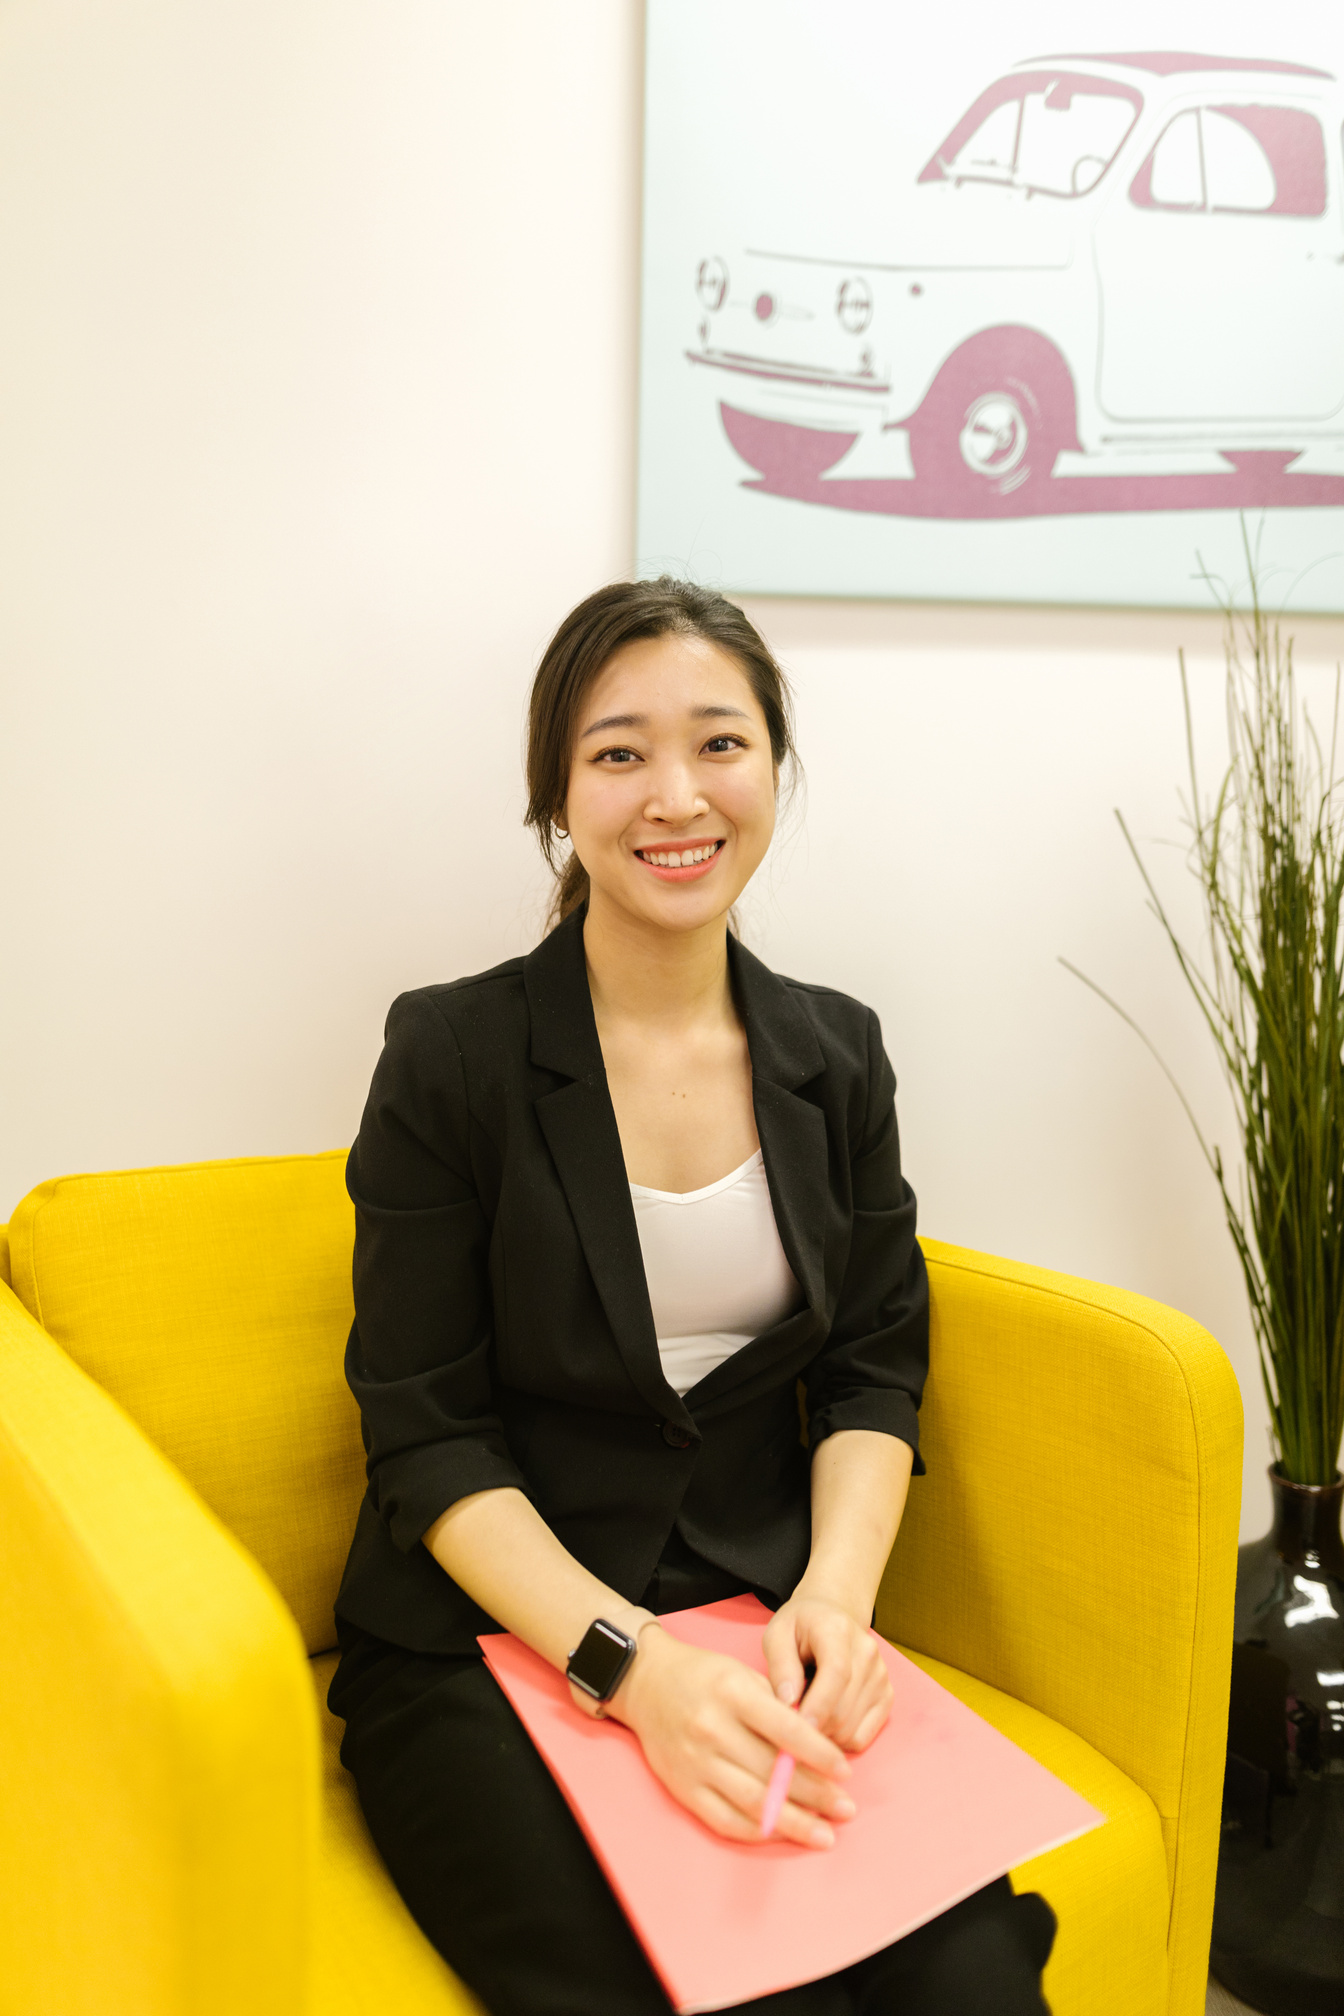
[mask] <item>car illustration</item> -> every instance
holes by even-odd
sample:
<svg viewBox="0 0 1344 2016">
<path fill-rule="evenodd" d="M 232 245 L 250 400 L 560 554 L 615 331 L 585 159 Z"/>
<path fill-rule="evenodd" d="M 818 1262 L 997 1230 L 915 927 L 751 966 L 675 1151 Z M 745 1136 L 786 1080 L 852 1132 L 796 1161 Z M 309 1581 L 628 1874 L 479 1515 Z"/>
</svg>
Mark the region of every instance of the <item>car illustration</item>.
<svg viewBox="0 0 1344 2016">
<path fill-rule="evenodd" d="M 911 474 L 947 516 L 1022 505 L 1051 482 L 1061 450 L 1113 467 L 1199 468 L 1199 452 L 1344 446 L 1344 94 L 1330 73 L 1289 61 L 1144 52 L 1031 59 L 988 86 L 940 142 L 893 214 L 888 243 L 880 246 L 707 252 L 693 278 L 699 314 L 687 356 L 713 385 L 729 441 L 755 470 L 796 480 L 846 472 L 905 434 Z"/>
</svg>

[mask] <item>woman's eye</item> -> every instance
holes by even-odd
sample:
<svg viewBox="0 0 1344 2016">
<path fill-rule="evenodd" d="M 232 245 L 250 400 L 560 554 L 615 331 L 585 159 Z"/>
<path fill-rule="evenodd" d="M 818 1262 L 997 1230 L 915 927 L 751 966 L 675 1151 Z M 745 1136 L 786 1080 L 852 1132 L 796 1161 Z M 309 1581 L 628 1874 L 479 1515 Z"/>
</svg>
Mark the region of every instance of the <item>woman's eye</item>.
<svg viewBox="0 0 1344 2016">
<path fill-rule="evenodd" d="M 706 753 L 714 754 L 727 753 L 745 746 L 741 738 L 735 736 L 726 735 L 713 738 L 705 745 Z"/>
<path fill-rule="evenodd" d="M 638 760 L 636 753 L 627 748 L 614 748 L 601 751 L 596 758 L 597 762 L 620 763 L 633 762 Z"/>
</svg>

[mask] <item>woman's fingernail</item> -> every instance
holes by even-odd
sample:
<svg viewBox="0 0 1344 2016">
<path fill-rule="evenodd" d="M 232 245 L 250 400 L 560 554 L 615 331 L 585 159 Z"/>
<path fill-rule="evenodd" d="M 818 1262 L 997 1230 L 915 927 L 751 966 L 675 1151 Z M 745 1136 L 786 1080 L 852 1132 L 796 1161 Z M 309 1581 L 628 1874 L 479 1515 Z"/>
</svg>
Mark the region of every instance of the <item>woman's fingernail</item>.
<svg viewBox="0 0 1344 2016">
<path fill-rule="evenodd" d="M 823 1824 L 815 1823 L 810 1830 L 810 1845 L 821 1848 L 831 1848 L 834 1844 L 834 1835 L 831 1829 Z"/>
<path fill-rule="evenodd" d="M 792 1705 L 797 1698 L 797 1688 L 795 1683 L 786 1680 L 780 1683 L 777 1688 L 777 1695 L 781 1702 L 787 1705 Z"/>
<path fill-rule="evenodd" d="M 831 1811 L 834 1818 L 847 1819 L 853 1818 L 857 1810 L 854 1802 L 846 1796 L 842 1795 L 833 1802 Z"/>
</svg>

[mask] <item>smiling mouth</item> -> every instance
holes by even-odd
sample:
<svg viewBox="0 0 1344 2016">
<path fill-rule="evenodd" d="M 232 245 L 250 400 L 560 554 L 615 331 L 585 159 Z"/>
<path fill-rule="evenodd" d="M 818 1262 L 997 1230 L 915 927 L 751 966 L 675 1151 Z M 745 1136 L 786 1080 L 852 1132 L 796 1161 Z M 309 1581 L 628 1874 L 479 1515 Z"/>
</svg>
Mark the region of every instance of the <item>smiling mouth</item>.
<svg viewBox="0 0 1344 2016">
<path fill-rule="evenodd" d="M 676 849 L 670 848 L 635 849 L 636 858 L 663 879 L 688 880 L 707 873 L 727 842 L 721 838 Z"/>
</svg>

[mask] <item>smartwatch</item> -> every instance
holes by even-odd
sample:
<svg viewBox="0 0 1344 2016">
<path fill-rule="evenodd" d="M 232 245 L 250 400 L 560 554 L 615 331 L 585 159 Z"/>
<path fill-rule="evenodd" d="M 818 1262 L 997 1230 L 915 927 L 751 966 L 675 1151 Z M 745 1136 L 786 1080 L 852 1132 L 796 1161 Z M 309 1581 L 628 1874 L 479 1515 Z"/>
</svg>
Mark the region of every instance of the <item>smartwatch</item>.
<svg viewBox="0 0 1344 2016">
<path fill-rule="evenodd" d="M 570 1653 L 566 1673 L 568 1680 L 589 1697 L 600 1703 L 608 1701 L 616 1691 L 637 1650 L 637 1641 L 607 1621 L 599 1618 L 592 1623 L 577 1647 Z"/>
</svg>

